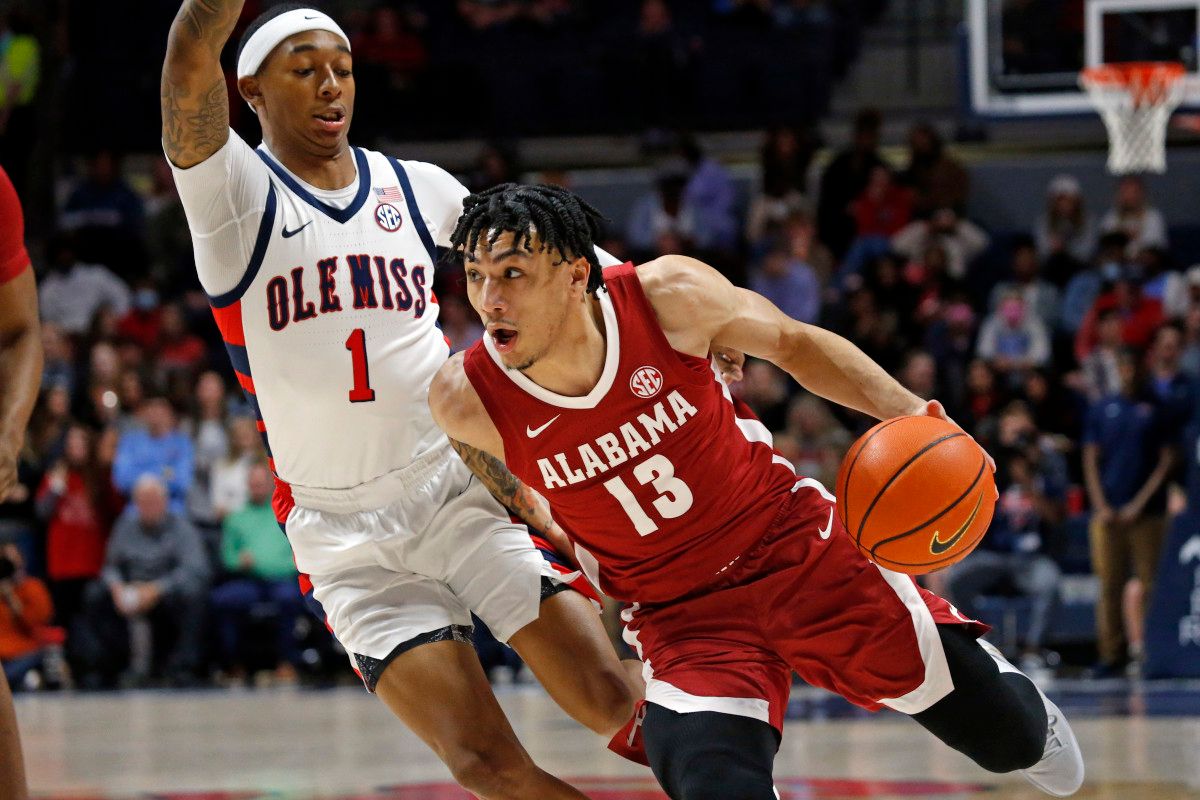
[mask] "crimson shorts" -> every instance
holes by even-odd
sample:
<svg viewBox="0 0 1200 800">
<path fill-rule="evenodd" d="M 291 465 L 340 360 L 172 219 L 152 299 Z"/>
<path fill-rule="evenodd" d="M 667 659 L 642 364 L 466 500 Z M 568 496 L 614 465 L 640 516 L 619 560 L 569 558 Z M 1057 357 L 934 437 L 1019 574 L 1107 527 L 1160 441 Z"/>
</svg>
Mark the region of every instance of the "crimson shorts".
<svg viewBox="0 0 1200 800">
<path fill-rule="evenodd" d="M 885 706 L 910 715 L 925 710 L 954 689 L 935 624 L 963 624 L 977 637 L 988 631 L 987 625 L 965 618 L 945 600 L 917 586 L 912 577 L 878 567 L 860 554 L 833 512 L 833 497 L 815 481 L 803 479 L 760 542 L 729 566 L 713 585 L 682 599 L 658 605 L 630 605 L 623 613 L 626 640 L 643 659 L 648 701 L 678 712 L 713 711 L 757 718 L 781 730 L 794 670 L 807 683 L 830 690 L 869 710 Z"/>
</svg>

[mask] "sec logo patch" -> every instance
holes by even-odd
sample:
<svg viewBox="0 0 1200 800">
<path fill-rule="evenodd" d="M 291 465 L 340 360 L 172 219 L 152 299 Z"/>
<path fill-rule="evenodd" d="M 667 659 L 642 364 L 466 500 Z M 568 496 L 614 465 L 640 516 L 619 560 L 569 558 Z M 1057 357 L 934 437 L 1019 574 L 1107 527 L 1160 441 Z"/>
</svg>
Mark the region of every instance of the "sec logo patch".
<svg viewBox="0 0 1200 800">
<path fill-rule="evenodd" d="M 656 395 L 661 390 L 663 383 L 663 378 L 659 370 L 651 366 L 642 366 L 634 371 L 630 379 L 630 388 L 635 395 L 642 398 L 650 398 Z"/>
<path fill-rule="evenodd" d="M 380 203 L 375 210 L 375 218 L 378 225 L 385 231 L 392 232 L 399 230 L 402 224 L 402 218 L 400 212 L 392 205 L 388 203 Z"/>
</svg>

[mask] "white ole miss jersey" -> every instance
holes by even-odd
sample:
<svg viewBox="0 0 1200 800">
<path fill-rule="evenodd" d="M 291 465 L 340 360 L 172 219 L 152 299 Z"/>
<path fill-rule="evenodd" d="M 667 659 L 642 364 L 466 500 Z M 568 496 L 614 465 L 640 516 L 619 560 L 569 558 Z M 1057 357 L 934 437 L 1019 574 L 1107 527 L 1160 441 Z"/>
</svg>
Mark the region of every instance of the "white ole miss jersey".
<svg viewBox="0 0 1200 800">
<path fill-rule="evenodd" d="M 253 151 L 232 132 L 223 150 L 196 167 L 175 171 L 196 246 L 197 267 L 238 378 L 258 416 L 276 475 L 295 488 L 334 489 L 355 487 L 404 466 L 446 441 L 427 408 L 430 379 L 448 356 L 448 345 L 437 325 L 438 305 L 432 292 L 437 240 L 446 242 L 467 191 L 439 168 L 354 148 L 357 177 L 350 186 L 329 193 L 303 183 L 262 147 Z"/>
</svg>

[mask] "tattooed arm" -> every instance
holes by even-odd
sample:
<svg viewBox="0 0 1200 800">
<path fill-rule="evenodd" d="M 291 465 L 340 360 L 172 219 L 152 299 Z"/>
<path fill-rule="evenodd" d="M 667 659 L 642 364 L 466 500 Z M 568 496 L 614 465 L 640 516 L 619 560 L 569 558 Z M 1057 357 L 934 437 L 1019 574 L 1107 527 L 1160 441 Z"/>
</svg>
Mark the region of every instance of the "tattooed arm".
<svg viewBox="0 0 1200 800">
<path fill-rule="evenodd" d="M 511 473 L 500 460 L 478 449 L 452 439 L 451 444 L 467 466 L 483 483 L 495 498 L 512 513 L 527 523 L 530 528 L 548 540 L 570 563 L 575 564 L 571 544 L 565 533 L 553 519 L 545 499 Z"/>
<path fill-rule="evenodd" d="M 231 34 L 242 10 L 244 0 L 184 0 L 170 30 L 161 83 L 162 136 L 167 157 L 178 167 L 187 168 L 202 162 L 219 150 L 228 139 L 229 111 L 225 79 L 220 63 L 220 54 Z"/>
</svg>

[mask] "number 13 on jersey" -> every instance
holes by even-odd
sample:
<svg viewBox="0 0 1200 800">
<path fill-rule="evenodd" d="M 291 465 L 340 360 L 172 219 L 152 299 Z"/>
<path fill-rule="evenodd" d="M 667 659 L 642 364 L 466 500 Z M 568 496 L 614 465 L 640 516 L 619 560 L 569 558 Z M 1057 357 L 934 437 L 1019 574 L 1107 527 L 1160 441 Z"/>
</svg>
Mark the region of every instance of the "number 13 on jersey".
<svg viewBox="0 0 1200 800">
<path fill-rule="evenodd" d="M 663 519 L 675 519 L 686 513 L 693 505 L 693 495 L 688 486 L 676 477 L 673 463 L 663 455 L 657 454 L 633 468 L 633 475 L 641 485 L 651 485 L 660 495 L 651 502 L 653 507 Z M 633 493 L 619 476 L 604 482 L 605 488 L 615 497 L 629 517 L 639 535 L 646 536 L 658 530 L 659 526 L 642 507 Z"/>
</svg>

